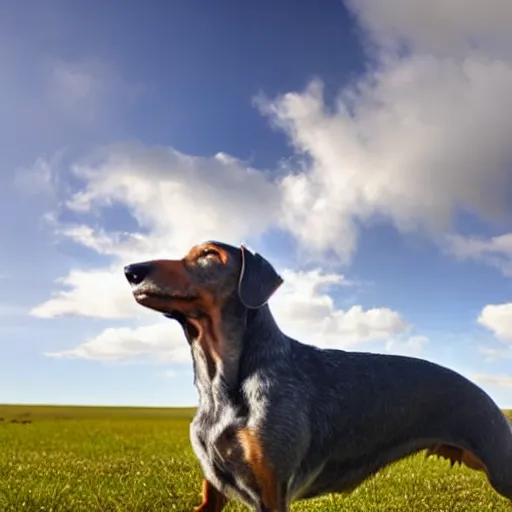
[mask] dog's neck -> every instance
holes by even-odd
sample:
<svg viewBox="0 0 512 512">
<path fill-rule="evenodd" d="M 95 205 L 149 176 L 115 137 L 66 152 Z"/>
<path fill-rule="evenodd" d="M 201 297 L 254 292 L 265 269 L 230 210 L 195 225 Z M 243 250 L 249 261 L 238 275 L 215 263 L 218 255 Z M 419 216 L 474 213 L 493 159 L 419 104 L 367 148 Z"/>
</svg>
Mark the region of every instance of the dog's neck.
<svg viewBox="0 0 512 512">
<path fill-rule="evenodd" d="M 266 305 L 258 309 L 252 310 L 247 310 L 246 323 L 243 340 L 244 352 L 244 358 L 251 362 L 260 361 L 264 363 L 283 354 L 288 345 L 287 341 L 288 339 L 280 329 L 276 322 L 268 305 Z"/>
<path fill-rule="evenodd" d="M 247 310 L 237 299 L 226 303 L 217 320 L 218 328 L 211 328 L 217 322 L 209 317 L 200 318 L 193 323 L 201 325 L 198 330 L 187 327 L 186 323 L 182 325 L 191 347 L 194 371 L 194 382 L 200 396 L 200 401 L 226 398 L 235 400 L 241 386 L 241 370 L 254 371 L 258 365 L 273 359 L 284 351 L 286 338 L 277 325 L 270 310 L 267 305 L 255 310 Z"/>
</svg>

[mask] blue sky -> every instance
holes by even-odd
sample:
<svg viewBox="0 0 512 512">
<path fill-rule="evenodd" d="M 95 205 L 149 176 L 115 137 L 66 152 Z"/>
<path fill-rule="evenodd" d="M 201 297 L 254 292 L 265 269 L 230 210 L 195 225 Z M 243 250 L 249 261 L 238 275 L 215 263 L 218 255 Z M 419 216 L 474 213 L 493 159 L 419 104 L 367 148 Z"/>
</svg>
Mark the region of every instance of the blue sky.
<svg viewBox="0 0 512 512">
<path fill-rule="evenodd" d="M 306 343 L 356 350 L 411 354 L 447 365 L 479 383 L 500 405 L 512 407 L 512 178 L 509 134 L 512 129 L 510 27 L 512 8 L 505 0 L 492 0 L 493 8 L 468 12 L 440 0 L 423 5 L 401 0 L 368 0 L 291 2 L 178 1 L 153 3 L 151 10 L 139 2 L 71 3 L 53 0 L 43 6 L 35 2 L 0 5 L 0 166 L 4 182 L 0 190 L 0 282 L 4 288 L 0 302 L 0 402 L 168 405 L 194 405 L 190 355 L 177 325 L 135 305 L 122 275 L 123 264 L 152 257 L 179 257 L 194 243 L 211 238 L 238 244 L 242 240 L 269 258 L 284 275 L 285 284 L 269 303 L 283 329 Z"/>
</svg>

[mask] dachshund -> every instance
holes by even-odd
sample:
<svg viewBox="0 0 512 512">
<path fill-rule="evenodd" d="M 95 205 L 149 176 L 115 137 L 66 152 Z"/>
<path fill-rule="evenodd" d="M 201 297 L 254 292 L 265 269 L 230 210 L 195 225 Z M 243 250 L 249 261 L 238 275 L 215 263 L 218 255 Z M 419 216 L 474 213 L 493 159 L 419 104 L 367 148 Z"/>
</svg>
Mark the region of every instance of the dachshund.
<svg viewBox="0 0 512 512">
<path fill-rule="evenodd" d="M 203 501 L 194 511 L 221 512 L 230 499 L 238 500 L 256 512 L 287 512 L 292 502 L 326 494 L 351 491 L 372 475 L 391 463 L 425 450 L 428 455 L 436 455 L 483 472 L 494 489 L 512 501 L 512 423 L 482 389 L 454 371 L 419 358 L 318 348 L 298 341 L 286 335 L 279 327 L 267 303 L 283 280 L 268 260 L 244 247 L 236 247 L 218 242 L 207 242 L 194 246 L 181 260 L 156 260 L 128 265 L 123 269 L 137 303 L 177 321 L 182 327 L 192 355 L 195 385 L 198 391 L 198 407 L 190 428 L 191 443 L 203 472 Z"/>
</svg>

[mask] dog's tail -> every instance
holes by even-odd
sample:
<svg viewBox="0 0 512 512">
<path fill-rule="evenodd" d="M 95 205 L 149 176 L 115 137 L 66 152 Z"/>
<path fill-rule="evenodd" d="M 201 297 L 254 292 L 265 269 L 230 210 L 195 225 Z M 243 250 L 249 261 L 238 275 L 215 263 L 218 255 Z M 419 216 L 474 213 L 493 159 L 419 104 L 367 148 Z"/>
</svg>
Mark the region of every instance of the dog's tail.
<svg viewBox="0 0 512 512">
<path fill-rule="evenodd" d="M 498 492 L 512 501 L 512 411 L 508 411 L 508 414 L 504 413 L 509 429 L 510 435 L 507 450 L 504 446 L 505 452 L 503 463 L 499 466 L 501 466 L 495 475 L 495 480 L 491 482 L 492 484 Z"/>
<path fill-rule="evenodd" d="M 426 457 L 435 456 L 449 460 L 452 467 L 456 464 L 464 465 L 472 469 L 484 471 L 495 489 L 502 495 L 512 501 L 512 419 L 511 412 L 505 413 L 496 407 L 491 410 L 492 414 L 497 414 L 491 424 L 495 427 L 493 434 L 488 438 L 494 440 L 490 444 L 487 438 L 482 437 L 479 441 L 480 448 L 477 452 L 469 451 L 454 445 L 441 443 L 429 448 L 426 453 Z M 481 456 L 486 454 L 484 464 Z M 484 432 L 485 428 L 480 430 Z"/>
</svg>

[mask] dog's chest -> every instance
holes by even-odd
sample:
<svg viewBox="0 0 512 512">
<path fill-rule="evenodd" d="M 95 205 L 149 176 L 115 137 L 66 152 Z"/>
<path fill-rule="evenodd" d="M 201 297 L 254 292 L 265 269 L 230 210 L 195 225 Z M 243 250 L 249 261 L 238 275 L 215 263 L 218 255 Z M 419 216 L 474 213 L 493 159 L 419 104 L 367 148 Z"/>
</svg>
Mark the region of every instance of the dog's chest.
<svg viewBox="0 0 512 512">
<path fill-rule="evenodd" d="M 245 419 L 237 416 L 235 408 L 228 405 L 219 408 L 207 407 L 199 408 L 190 428 L 190 436 L 193 449 L 202 467 L 205 474 L 211 478 L 218 479 L 219 475 L 218 468 L 227 466 L 234 453 L 237 445 L 236 438 L 236 432 L 245 424 Z"/>
</svg>

